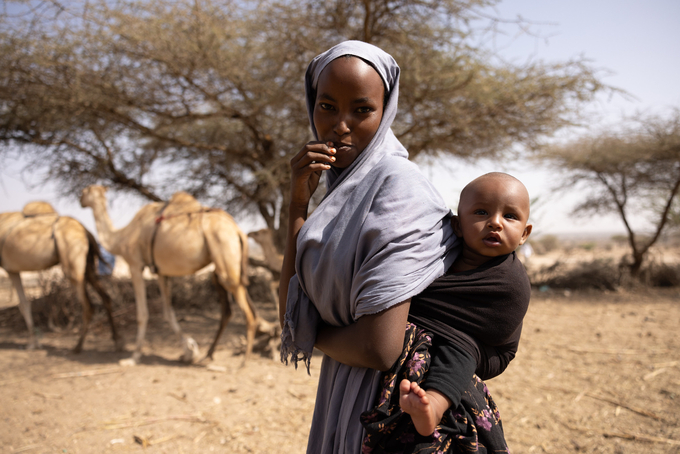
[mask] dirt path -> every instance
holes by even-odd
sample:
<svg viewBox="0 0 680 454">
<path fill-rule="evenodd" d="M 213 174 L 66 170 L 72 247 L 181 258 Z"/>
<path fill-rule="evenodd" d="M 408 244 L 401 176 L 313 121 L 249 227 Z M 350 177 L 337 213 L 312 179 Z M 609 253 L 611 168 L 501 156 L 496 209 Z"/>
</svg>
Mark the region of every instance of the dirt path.
<svg viewBox="0 0 680 454">
<path fill-rule="evenodd" d="M 211 366 L 183 366 L 174 361 L 180 354 L 178 343 L 167 328 L 152 318 L 144 364 L 133 368 L 122 368 L 117 361 L 130 353 L 114 353 L 106 324 L 98 324 L 88 336 L 84 353 L 76 356 L 69 351 L 78 337 L 73 333 L 43 333 L 43 350 L 25 351 L 25 330 L 0 325 L 0 453 L 105 453 L 112 452 L 183 453 L 227 452 L 232 453 L 304 453 L 312 411 L 320 358 L 313 359 L 311 375 L 260 356 L 240 369 L 240 336 L 245 332 L 240 313 L 236 313 Z M 680 453 L 680 335 L 680 291 L 652 295 L 608 294 L 559 296 L 536 293 L 527 316 L 519 355 L 503 375 L 487 383 L 501 410 L 508 442 L 513 453 Z M 217 324 L 212 318 L 194 313 L 181 313 L 181 324 L 206 348 Z M 129 349 L 134 336 L 134 326 L 124 327 Z"/>
</svg>

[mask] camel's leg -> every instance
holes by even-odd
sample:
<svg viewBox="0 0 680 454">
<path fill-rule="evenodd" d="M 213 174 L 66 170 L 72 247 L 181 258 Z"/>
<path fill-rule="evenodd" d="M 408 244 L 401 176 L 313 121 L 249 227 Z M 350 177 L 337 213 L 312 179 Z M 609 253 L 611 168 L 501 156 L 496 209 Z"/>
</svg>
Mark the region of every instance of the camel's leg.
<svg viewBox="0 0 680 454">
<path fill-rule="evenodd" d="M 131 278 L 135 293 L 135 298 L 137 314 L 137 327 L 138 327 L 136 343 L 132 358 L 129 360 L 125 360 L 121 361 L 121 364 L 128 365 L 133 365 L 138 363 L 141 358 L 141 353 L 145 337 L 149 316 L 146 295 L 145 285 L 141 269 L 131 269 Z"/>
<path fill-rule="evenodd" d="M 225 289 L 219 282 L 219 280 L 215 274 L 213 274 L 213 281 L 218 293 L 221 305 L 221 318 L 218 330 L 205 358 L 212 360 L 214 351 L 221 336 L 230 319 L 232 314 L 228 292 Z"/>
<path fill-rule="evenodd" d="M 244 313 L 246 318 L 246 347 L 244 363 L 250 358 L 253 348 L 256 331 L 258 322 L 256 313 L 248 298 L 246 287 L 243 285 L 239 284 L 237 285 L 232 285 L 230 291 L 234 296 L 235 301 Z M 226 284 L 220 276 L 220 283 L 226 288 L 228 288 Z"/>
<path fill-rule="evenodd" d="M 24 318 L 28 331 L 28 340 L 27 349 L 31 350 L 37 348 L 39 346 L 34 333 L 34 325 L 31 310 L 31 302 L 26 297 L 19 273 L 8 272 L 10 279 L 19 299 L 19 309 Z"/>
<path fill-rule="evenodd" d="M 118 333 L 115 326 L 113 315 L 112 300 L 102 284 L 96 272 L 94 258 L 98 247 L 95 240 L 89 232 L 85 231 L 88 238 L 89 246 L 85 270 L 85 279 L 95 290 L 99 295 L 106 311 L 108 320 L 111 328 L 115 351 L 124 351 L 124 342 L 122 338 Z M 98 259 L 102 260 L 101 255 Z"/>
<path fill-rule="evenodd" d="M 226 267 L 221 266 L 223 262 L 215 260 L 215 275 L 219 284 L 229 293 L 233 295 L 236 302 L 243 312 L 246 318 L 246 349 L 243 364 L 245 365 L 252 352 L 257 325 L 257 316 L 254 309 L 250 303 L 245 285 L 240 283 L 240 274 L 234 273 L 232 268 L 231 275 L 226 271 Z M 228 321 L 223 318 L 221 321 L 225 326 Z M 218 333 L 221 333 L 221 326 Z"/>
<path fill-rule="evenodd" d="M 177 321 L 175 313 L 172 305 L 171 284 L 170 279 L 166 276 L 158 274 L 158 282 L 160 290 L 163 307 L 163 314 L 164 318 L 169 324 L 174 333 L 180 337 L 183 349 L 183 353 L 180 359 L 183 362 L 190 363 L 200 354 L 197 342 L 192 338 L 183 333 Z"/>
<path fill-rule="evenodd" d="M 75 290 L 77 298 L 81 303 L 83 314 L 83 321 L 78 342 L 72 351 L 75 353 L 80 353 L 82 349 L 92 316 L 92 305 L 85 288 L 85 281 L 77 281 L 73 279 L 70 279 L 72 285 Z"/>
<path fill-rule="evenodd" d="M 247 293 L 247 288 L 243 285 L 239 285 L 234 293 L 234 297 L 237 303 L 244 313 L 246 317 L 247 330 L 245 360 L 246 360 L 250 357 L 252 353 L 257 326 L 257 317 L 254 309 L 250 303 Z"/>
<path fill-rule="evenodd" d="M 100 296 L 106 311 L 108 320 L 111 327 L 113 342 L 114 340 L 115 351 L 119 352 L 124 350 L 124 341 L 117 331 L 114 323 L 113 314 L 112 301 L 110 296 L 103 287 L 100 281 L 96 277 L 92 276 L 88 280 L 88 281 Z"/>
<path fill-rule="evenodd" d="M 273 278 L 271 282 L 270 280 L 270 290 L 273 302 L 274 302 L 277 315 L 279 312 L 279 281 L 274 279 Z"/>
<path fill-rule="evenodd" d="M 249 301 L 245 285 L 247 281 L 247 239 L 235 225 L 226 224 L 219 228 L 209 222 L 212 218 L 206 217 L 204 224 L 205 239 L 210 250 L 211 259 L 215 265 L 215 273 L 219 283 L 225 290 L 233 295 L 236 302 L 244 313 L 246 320 L 247 329 L 246 342 L 246 352 L 244 358 L 244 365 L 252 352 L 258 320 L 254 309 Z"/>
</svg>

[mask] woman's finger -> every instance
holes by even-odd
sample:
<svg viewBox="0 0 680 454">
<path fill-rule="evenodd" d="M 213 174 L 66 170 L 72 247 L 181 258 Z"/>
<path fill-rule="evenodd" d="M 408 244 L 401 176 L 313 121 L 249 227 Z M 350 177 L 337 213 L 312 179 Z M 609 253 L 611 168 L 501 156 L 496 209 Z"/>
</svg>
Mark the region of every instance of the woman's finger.
<svg viewBox="0 0 680 454">
<path fill-rule="evenodd" d="M 317 142 L 310 142 L 303 147 L 291 160 L 291 168 L 301 168 L 308 165 L 318 163 L 325 163 L 329 164 L 335 161 L 334 155 L 336 151 L 333 147 L 323 143 Z"/>
</svg>

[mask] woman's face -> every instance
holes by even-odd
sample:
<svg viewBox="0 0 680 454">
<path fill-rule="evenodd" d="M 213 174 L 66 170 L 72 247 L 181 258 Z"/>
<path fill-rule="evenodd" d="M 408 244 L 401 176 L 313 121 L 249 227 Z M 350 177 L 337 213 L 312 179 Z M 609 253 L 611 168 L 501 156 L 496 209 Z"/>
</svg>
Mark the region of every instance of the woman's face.
<svg viewBox="0 0 680 454">
<path fill-rule="evenodd" d="M 332 142 L 336 151 L 334 167 L 345 168 L 352 164 L 356 158 L 368 145 L 379 127 L 383 113 L 384 86 L 381 78 L 375 69 L 359 58 L 353 57 L 340 57 L 326 66 L 319 77 L 313 117 L 319 140 L 323 142 Z"/>
</svg>

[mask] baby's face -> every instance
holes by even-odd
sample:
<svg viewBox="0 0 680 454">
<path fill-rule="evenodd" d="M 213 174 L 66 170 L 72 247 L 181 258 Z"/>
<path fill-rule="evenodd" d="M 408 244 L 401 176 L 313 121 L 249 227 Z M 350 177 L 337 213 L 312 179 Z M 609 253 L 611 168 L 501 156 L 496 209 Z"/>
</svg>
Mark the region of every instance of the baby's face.
<svg viewBox="0 0 680 454">
<path fill-rule="evenodd" d="M 459 225 L 456 233 L 463 238 L 466 247 L 484 257 L 494 257 L 511 253 L 520 245 L 525 242 L 531 230 L 531 226 L 527 225 L 530 209 L 529 197 L 525 187 L 518 181 L 507 178 L 498 178 L 488 177 L 476 180 L 468 186 L 461 196 L 458 212 L 458 219 Z"/>
</svg>

